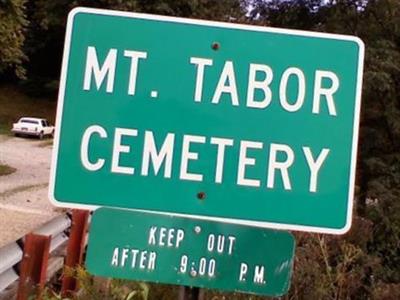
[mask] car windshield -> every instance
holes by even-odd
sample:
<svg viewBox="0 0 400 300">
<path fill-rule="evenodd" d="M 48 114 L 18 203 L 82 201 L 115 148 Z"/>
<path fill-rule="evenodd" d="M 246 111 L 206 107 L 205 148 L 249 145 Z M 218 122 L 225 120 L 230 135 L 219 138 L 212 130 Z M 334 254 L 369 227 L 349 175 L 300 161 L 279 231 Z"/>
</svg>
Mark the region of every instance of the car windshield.
<svg viewBox="0 0 400 300">
<path fill-rule="evenodd" d="M 22 119 L 18 122 L 22 123 L 37 124 L 39 124 L 39 122 L 35 120 L 26 119 Z"/>
</svg>

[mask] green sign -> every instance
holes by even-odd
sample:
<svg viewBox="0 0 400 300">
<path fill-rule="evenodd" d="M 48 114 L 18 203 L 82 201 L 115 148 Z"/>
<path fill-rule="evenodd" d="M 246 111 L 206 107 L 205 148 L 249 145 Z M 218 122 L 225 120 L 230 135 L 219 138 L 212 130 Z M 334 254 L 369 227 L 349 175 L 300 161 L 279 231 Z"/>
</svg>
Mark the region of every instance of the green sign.
<svg viewBox="0 0 400 300">
<path fill-rule="evenodd" d="M 101 208 L 95 211 L 90 228 L 86 265 L 90 273 L 100 276 L 138 280 L 201 287 L 231 291 L 238 291 L 275 296 L 285 295 L 289 287 L 293 264 L 295 243 L 292 234 L 285 232 L 223 223 L 132 211 Z"/>
<path fill-rule="evenodd" d="M 364 49 L 361 41 L 354 37 L 278 29 L 91 9 L 79 8 L 71 12 L 68 22 L 59 98 L 50 190 L 50 198 L 58 205 L 70 207 L 84 205 L 130 208 L 169 213 L 262 227 L 342 234 L 350 228 L 355 174 L 363 58 Z"/>
</svg>

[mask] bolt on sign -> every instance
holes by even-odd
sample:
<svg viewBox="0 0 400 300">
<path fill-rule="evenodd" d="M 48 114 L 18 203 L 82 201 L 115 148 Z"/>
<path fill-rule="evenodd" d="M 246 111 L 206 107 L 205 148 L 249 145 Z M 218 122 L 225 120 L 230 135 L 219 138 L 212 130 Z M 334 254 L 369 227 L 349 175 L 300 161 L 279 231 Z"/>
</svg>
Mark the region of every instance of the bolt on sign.
<svg viewBox="0 0 400 300">
<path fill-rule="evenodd" d="M 51 175 L 50 197 L 56 205 L 78 207 L 82 205 L 131 208 L 262 227 L 342 234 L 350 228 L 351 222 L 357 147 L 364 47 L 362 42 L 355 37 L 261 27 L 83 8 L 71 11 L 68 19 L 57 115 L 57 125 Z"/>
<path fill-rule="evenodd" d="M 91 222 L 86 263 L 89 272 L 99 276 L 129 279 L 218 289 L 228 291 L 239 291 L 265 295 L 280 296 L 288 292 L 293 265 L 295 243 L 293 236 L 287 232 L 210 221 L 125 210 L 101 208 L 95 211 Z"/>
</svg>

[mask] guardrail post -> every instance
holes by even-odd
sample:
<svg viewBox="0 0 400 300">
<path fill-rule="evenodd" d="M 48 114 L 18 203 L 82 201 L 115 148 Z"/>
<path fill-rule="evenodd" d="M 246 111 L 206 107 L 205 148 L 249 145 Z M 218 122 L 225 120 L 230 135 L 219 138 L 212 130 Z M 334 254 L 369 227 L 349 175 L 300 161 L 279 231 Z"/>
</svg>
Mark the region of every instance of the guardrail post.
<svg viewBox="0 0 400 300">
<path fill-rule="evenodd" d="M 20 267 L 20 275 L 17 296 L 17 300 L 24 300 L 31 299 L 32 295 L 36 293 L 36 299 L 40 299 L 46 280 L 46 274 L 48 262 L 51 237 L 31 233 L 26 236 L 25 240 L 23 256 Z"/>
<path fill-rule="evenodd" d="M 88 220 L 90 212 L 85 210 L 72 209 L 72 221 L 69 239 L 67 247 L 67 252 L 64 266 L 70 268 L 74 268 L 81 264 L 83 259 L 83 256 L 85 248 Z M 62 280 L 61 293 L 63 296 L 67 296 L 69 292 L 76 291 L 77 285 L 75 278 L 68 276 L 64 275 Z"/>
</svg>

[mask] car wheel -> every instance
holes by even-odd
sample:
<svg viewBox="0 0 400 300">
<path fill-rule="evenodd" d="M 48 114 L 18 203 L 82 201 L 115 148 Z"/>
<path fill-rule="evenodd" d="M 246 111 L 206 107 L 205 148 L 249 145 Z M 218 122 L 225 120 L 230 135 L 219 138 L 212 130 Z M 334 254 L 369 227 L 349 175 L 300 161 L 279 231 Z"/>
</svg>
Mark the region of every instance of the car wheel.
<svg viewBox="0 0 400 300">
<path fill-rule="evenodd" d="M 15 138 L 16 137 L 17 137 L 21 136 L 17 133 L 14 133 Z"/>
<path fill-rule="evenodd" d="M 41 141 L 44 137 L 44 134 L 42 130 L 39 134 L 39 138 Z"/>
<path fill-rule="evenodd" d="M 50 135 L 52 139 L 53 137 L 54 139 L 54 130 L 53 130 Z"/>
</svg>

